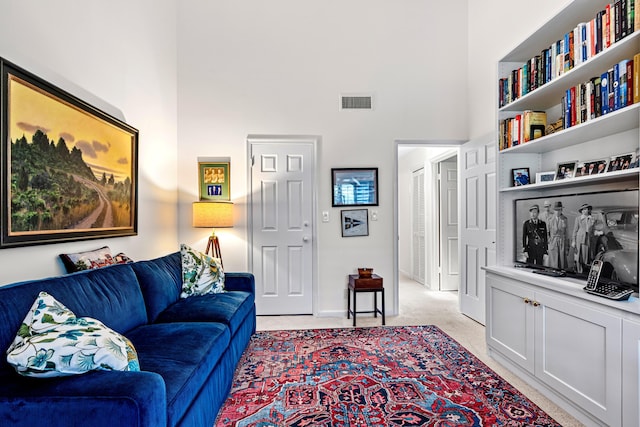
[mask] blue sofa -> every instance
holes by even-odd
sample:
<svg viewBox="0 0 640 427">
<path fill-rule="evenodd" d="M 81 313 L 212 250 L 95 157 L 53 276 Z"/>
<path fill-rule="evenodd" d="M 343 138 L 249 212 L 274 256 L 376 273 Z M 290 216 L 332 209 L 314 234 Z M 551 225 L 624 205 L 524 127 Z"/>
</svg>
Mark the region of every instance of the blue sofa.
<svg viewBox="0 0 640 427">
<path fill-rule="evenodd" d="M 5 426 L 178 426 L 211 426 L 230 389 L 234 370 L 256 327 L 254 277 L 249 273 L 225 273 L 225 293 L 179 298 L 182 283 L 180 252 L 151 260 L 113 266 L 56 277 L 0 286 L 0 347 L 4 352 L 12 342 L 22 322 L 40 291 L 46 291 L 80 317 L 92 317 L 125 336 L 133 343 L 139 358 L 141 372 L 95 371 L 80 375 L 47 379 L 19 376 L 7 362 L 4 353 L 0 365 L 0 425 Z"/>
</svg>

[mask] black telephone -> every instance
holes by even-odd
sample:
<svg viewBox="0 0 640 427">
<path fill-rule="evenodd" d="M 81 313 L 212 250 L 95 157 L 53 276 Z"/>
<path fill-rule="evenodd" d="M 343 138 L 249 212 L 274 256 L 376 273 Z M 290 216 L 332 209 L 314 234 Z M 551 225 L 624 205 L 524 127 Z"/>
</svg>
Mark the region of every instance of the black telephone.
<svg viewBox="0 0 640 427">
<path fill-rule="evenodd" d="M 593 262 L 588 276 L 586 286 L 583 288 L 589 293 L 614 300 L 626 300 L 633 294 L 633 290 L 610 279 L 601 279 L 601 273 L 604 268 L 604 264 L 602 260 L 596 258 Z"/>
</svg>

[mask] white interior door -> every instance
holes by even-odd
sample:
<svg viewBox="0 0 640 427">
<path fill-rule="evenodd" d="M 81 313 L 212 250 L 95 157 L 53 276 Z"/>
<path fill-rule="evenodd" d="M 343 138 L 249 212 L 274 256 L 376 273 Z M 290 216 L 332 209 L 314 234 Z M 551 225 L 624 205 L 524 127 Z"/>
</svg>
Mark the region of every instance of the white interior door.
<svg viewBox="0 0 640 427">
<path fill-rule="evenodd" d="M 457 158 L 445 161 L 439 163 L 439 217 L 440 289 L 444 291 L 458 290 L 460 281 L 459 266 L 458 213 L 458 201 Z"/>
<path fill-rule="evenodd" d="M 297 314 L 312 314 L 314 242 L 314 170 L 315 166 L 314 151 L 314 142 L 299 138 L 262 140 L 258 138 L 250 138 L 251 184 L 250 216 L 252 248 L 251 257 L 252 271 L 256 279 L 256 307 L 258 315 Z"/>
<path fill-rule="evenodd" d="M 459 296 L 461 312 L 481 323 L 485 324 L 485 273 L 481 268 L 487 265 L 495 265 L 496 259 L 496 251 L 495 247 L 497 215 L 496 158 L 497 145 L 492 135 L 470 141 L 462 146 L 460 159 L 461 171 L 460 175 L 461 183 L 460 209 L 461 213 L 460 240 L 460 261 L 461 279 Z"/>
<path fill-rule="evenodd" d="M 412 279 L 422 284 L 425 283 L 426 270 L 425 245 L 425 178 L 424 167 L 413 172 L 412 179 L 413 184 L 412 187 L 412 246 Z"/>
</svg>

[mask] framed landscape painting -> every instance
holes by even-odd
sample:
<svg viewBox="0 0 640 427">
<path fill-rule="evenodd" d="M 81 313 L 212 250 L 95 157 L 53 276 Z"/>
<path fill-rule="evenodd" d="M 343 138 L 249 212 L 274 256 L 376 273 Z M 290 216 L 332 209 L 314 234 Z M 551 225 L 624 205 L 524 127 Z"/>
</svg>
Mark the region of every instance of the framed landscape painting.
<svg viewBox="0 0 640 427">
<path fill-rule="evenodd" d="M 0 248 L 130 235 L 137 235 L 137 166 L 138 130 L 0 57 L 0 93 L 1 167 L 1 221 Z"/>
</svg>

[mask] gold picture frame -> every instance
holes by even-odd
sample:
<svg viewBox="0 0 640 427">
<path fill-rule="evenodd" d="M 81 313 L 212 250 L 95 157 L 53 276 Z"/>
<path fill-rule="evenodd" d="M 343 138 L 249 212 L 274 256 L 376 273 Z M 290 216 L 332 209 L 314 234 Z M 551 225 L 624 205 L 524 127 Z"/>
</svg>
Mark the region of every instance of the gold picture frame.
<svg viewBox="0 0 640 427">
<path fill-rule="evenodd" d="M 230 194 L 230 162 L 198 162 L 199 178 L 199 200 L 220 201 L 222 200 L 227 201 L 231 200 Z"/>
<path fill-rule="evenodd" d="M 132 235 L 137 235 L 137 170 L 138 130 L 14 64 L 0 58 L 0 93 L 1 175 L 2 179 L 0 248 Z"/>
</svg>

